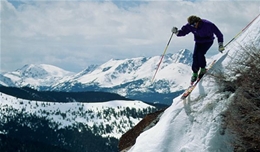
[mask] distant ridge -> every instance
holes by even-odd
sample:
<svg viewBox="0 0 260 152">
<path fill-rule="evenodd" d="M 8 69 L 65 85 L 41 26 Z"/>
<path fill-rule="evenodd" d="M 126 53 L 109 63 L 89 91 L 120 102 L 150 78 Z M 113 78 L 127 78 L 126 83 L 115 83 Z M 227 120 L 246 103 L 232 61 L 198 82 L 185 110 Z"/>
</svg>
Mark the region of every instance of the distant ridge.
<svg viewBox="0 0 260 152">
<path fill-rule="evenodd" d="M 115 93 L 103 92 L 92 91 L 80 92 L 68 92 L 48 91 L 38 91 L 28 87 L 16 88 L 18 87 L 10 87 L 0 86 L 0 92 L 19 98 L 29 100 L 41 101 L 56 102 L 100 102 L 116 100 L 131 100 Z"/>
</svg>

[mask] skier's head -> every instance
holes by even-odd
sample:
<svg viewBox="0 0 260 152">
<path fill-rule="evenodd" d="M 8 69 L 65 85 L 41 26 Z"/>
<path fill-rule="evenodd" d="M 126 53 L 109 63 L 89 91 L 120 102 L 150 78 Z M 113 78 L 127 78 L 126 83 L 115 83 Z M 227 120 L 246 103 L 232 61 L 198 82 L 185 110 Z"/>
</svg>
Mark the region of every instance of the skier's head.
<svg viewBox="0 0 260 152">
<path fill-rule="evenodd" d="M 190 16 L 189 16 L 187 20 L 189 24 L 194 26 L 195 24 L 201 21 L 201 18 L 194 15 Z"/>
</svg>

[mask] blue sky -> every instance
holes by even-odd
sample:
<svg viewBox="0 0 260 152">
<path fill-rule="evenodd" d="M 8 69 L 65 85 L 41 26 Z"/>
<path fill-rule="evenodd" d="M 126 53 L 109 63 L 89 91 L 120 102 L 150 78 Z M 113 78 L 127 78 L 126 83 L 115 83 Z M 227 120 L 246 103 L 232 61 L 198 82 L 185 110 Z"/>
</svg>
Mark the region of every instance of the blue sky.
<svg viewBox="0 0 260 152">
<path fill-rule="evenodd" d="M 167 0 L 161 1 L 92 1 L 61 0 L 57 1 L 13 1 L 1 0 L 1 72 L 13 71 L 21 67 L 26 64 L 41 64 L 41 63 L 54 65 L 70 71 L 78 72 L 84 69 L 91 64 L 101 64 L 111 59 L 123 59 L 143 56 L 148 57 L 162 54 L 171 34 L 171 28 L 174 26 L 180 27 L 186 23 L 187 17 L 191 15 L 197 15 L 213 22 L 217 25 L 224 35 L 225 43 L 231 39 L 247 25 L 253 18 L 259 14 L 260 2 L 256 1 L 184 1 L 171 1 Z M 192 34 L 181 38 L 174 36 L 166 53 L 173 53 L 185 48 L 193 51 L 193 35 Z M 217 53 L 217 42 L 216 41 L 207 55 L 208 57 Z"/>
</svg>

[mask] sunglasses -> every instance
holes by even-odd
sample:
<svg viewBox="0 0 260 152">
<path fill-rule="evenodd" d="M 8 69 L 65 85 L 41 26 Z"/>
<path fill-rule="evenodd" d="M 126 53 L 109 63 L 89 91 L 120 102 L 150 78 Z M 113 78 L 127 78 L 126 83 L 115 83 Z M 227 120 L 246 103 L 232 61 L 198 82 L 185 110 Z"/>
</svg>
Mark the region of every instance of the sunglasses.
<svg viewBox="0 0 260 152">
<path fill-rule="evenodd" d="M 197 26 L 196 25 L 196 22 L 192 23 L 189 24 L 193 27 Z"/>
</svg>

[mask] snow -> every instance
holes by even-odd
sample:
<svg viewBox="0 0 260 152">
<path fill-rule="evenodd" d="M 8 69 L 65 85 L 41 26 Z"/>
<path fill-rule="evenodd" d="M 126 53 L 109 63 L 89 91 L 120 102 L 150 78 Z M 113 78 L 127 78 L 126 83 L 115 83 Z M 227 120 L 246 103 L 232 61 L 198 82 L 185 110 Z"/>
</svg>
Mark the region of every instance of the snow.
<svg viewBox="0 0 260 152">
<path fill-rule="evenodd" d="M 155 152 L 159 151 L 168 152 L 176 151 L 187 152 L 224 151 L 232 151 L 232 147 L 228 146 L 229 138 L 228 134 L 222 135 L 220 134 L 221 130 L 220 121 L 221 123 L 221 117 L 220 113 L 224 111 L 228 105 L 228 99 L 222 100 L 222 98 L 226 98 L 226 94 L 220 94 L 216 96 L 217 89 L 213 83 L 209 86 L 202 89 L 202 85 L 200 82 L 199 86 L 194 91 L 190 97 L 183 101 L 179 97 L 174 99 L 172 105 L 164 113 L 160 119 L 156 126 L 145 132 L 140 135 L 137 139 L 136 144 L 129 152 L 140 152 L 138 151 Z M 201 90 L 204 90 L 202 94 Z"/>
<path fill-rule="evenodd" d="M 62 69 L 55 66 L 44 64 L 28 64 L 30 65 L 26 65 L 20 69 L 17 70 L 13 72 L 9 72 L 4 74 L 5 77 L 11 79 L 15 85 L 20 87 L 24 86 L 30 86 L 36 88 L 40 86 L 48 86 L 61 79 L 65 77 L 73 75 L 74 73 Z"/>
<path fill-rule="evenodd" d="M 91 84 L 95 83 L 100 85 L 100 87 L 108 88 L 118 86 L 135 81 L 143 81 L 142 87 L 147 88 L 152 86 L 151 80 L 156 69 L 159 61 L 161 60 L 161 56 L 156 56 L 152 57 L 140 57 L 128 59 L 116 60 L 112 59 L 90 72 L 81 72 L 73 76 L 68 79 L 64 79 L 58 82 L 56 86 L 59 87 L 59 85 L 68 81 L 72 84 L 72 82 L 84 84 Z M 189 65 L 188 65 L 191 61 L 190 57 L 185 60 L 185 56 L 190 56 L 191 52 L 187 50 L 181 50 L 176 54 L 167 54 L 165 55 L 155 80 L 154 82 L 163 81 L 171 82 L 171 89 L 174 91 L 178 91 L 184 88 L 184 85 L 188 85 L 185 83 L 181 83 L 179 86 L 178 80 L 182 80 L 186 78 L 187 73 L 191 71 Z M 121 92 L 121 95 L 127 93 Z M 173 82 L 176 86 L 172 85 Z"/>
<path fill-rule="evenodd" d="M 130 152 L 185 152 L 233 152 L 232 143 L 232 136 L 222 125 L 222 114 L 229 106 L 230 99 L 232 99 L 233 94 L 226 92 L 219 92 L 218 85 L 214 78 L 206 74 L 205 76 L 198 84 L 191 94 L 185 100 L 181 100 L 180 97 L 174 98 L 171 106 L 164 112 L 159 121 L 154 127 L 144 132 L 137 138 L 136 143 L 129 151 Z M 222 69 L 224 72 L 228 72 L 227 68 L 241 51 L 241 46 L 244 46 L 253 42 L 256 47 L 259 47 L 260 39 L 260 18 L 258 17 L 251 25 L 248 29 L 243 32 L 239 37 L 228 46 L 223 54 L 219 54 L 211 58 L 214 59 L 219 59 L 212 68 L 212 72 L 215 72 Z"/>
<path fill-rule="evenodd" d="M 27 114 L 34 114 L 37 116 L 45 116 L 57 123 L 60 124 L 60 129 L 67 126 L 71 126 L 74 124 L 81 122 L 86 125 L 90 127 L 103 125 L 104 126 L 108 125 L 112 126 L 112 124 L 116 124 L 116 125 L 111 133 L 103 134 L 101 135 L 105 137 L 111 136 L 110 137 L 120 138 L 123 133 L 118 131 L 118 127 L 119 125 L 124 132 L 132 128 L 129 125 L 121 123 L 124 121 L 130 121 L 134 124 L 137 124 L 142 118 L 131 118 L 133 117 L 128 118 L 124 115 L 125 116 L 115 116 L 112 114 L 109 115 L 110 119 L 104 117 L 103 112 L 108 109 L 112 107 L 115 113 L 119 113 L 127 108 L 134 108 L 138 111 L 150 107 L 154 107 L 139 101 L 132 101 L 116 100 L 107 102 L 91 103 L 81 103 L 77 102 L 65 103 L 32 101 L 21 99 L 14 97 L 1 93 L 0 98 L 0 111 L 6 111 L 9 106 L 20 111 L 23 109 Z M 0 119 L 2 117 L 0 113 Z M 99 113 L 102 116 L 98 116 Z"/>
<path fill-rule="evenodd" d="M 5 73 L 0 81 L 0 84 L 7 86 L 21 87 L 28 86 L 35 89 L 40 90 L 74 91 L 87 90 L 92 89 L 105 91 L 109 90 L 111 92 L 119 94 L 127 97 L 136 99 L 139 94 L 146 93 L 152 94 L 153 93 L 163 93 L 168 94 L 178 92 L 185 89 L 190 84 L 186 80 L 190 79 L 191 68 L 190 67 L 192 55 L 191 51 L 184 49 L 175 54 L 166 54 L 163 59 L 157 74 L 153 82 L 152 83 L 152 78 L 158 66 L 158 62 L 160 61 L 162 56 L 144 57 L 117 60 L 113 59 L 99 66 L 91 65 L 81 72 L 73 74 L 54 66 L 43 64 L 38 65 L 32 64 L 27 65 L 22 68 L 12 72 Z M 161 104 L 168 104 L 170 102 L 168 99 L 167 103 L 162 99 Z M 159 101 L 150 101 L 154 103 Z"/>
<path fill-rule="evenodd" d="M 137 138 L 136 143 L 128 152 L 228 152 L 233 151 L 232 144 L 232 137 L 228 131 L 222 126 L 222 114 L 228 107 L 233 95 L 227 92 L 219 92 L 218 84 L 212 77 L 206 75 L 198 84 L 189 97 L 182 101 L 180 97 L 174 98 L 172 104 L 162 115 L 158 123 L 153 127 L 145 131 Z M 43 107 L 37 108 L 36 103 L 41 104 L 44 102 L 35 102 L 19 99 L 3 94 L 1 94 L 0 110 L 2 110 L 7 106 L 11 106 L 17 109 L 25 108 L 28 113 L 39 113 L 44 110 L 51 112 L 59 110 L 63 113 L 67 113 L 67 119 L 63 119 L 60 115 L 51 115 L 52 119 L 61 123 L 61 128 L 76 122 L 84 122 L 91 126 L 91 124 L 104 122 L 94 115 L 93 121 L 88 122 L 89 117 L 84 117 L 80 115 L 74 116 L 67 112 L 70 110 L 78 111 L 81 106 L 84 110 L 92 110 L 94 114 L 102 109 L 112 107 L 117 110 L 128 107 L 143 108 L 149 106 L 139 101 L 116 101 L 100 103 L 55 103 L 48 103 Z M 87 83 L 98 82 L 105 87 L 110 87 L 118 85 L 123 82 L 130 82 L 134 80 L 142 78 L 152 78 L 152 74 L 156 68 L 155 66 L 161 58 L 159 55 L 148 59 L 143 63 L 144 58 L 137 58 L 133 61 L 128 59 L 124 60 L 112 60 L 100 66 L 99 68 L 84 75 L 75 75 L 76 81 Z M 225 48 L 225 52 L 213 56 L 210 60 L 218 60 L 212 68 L 213 73 L 219 70 L 225 72 L 229 72 L 226 67 L 230 66 L 233 61 L 239 54 L 242 46 L 253 44 L 258 47 L 260 46 L 260 18 L 258 17 L 251 25 L 251 26 Z M 156 81 L 163 79 L 180 83 L 180 88 L 174 85 L 171 89 L 172 93 L 175 89 L 186 88 L 189 84 L 185 81 L 189 79 L 190 68 L 186 65 L 178 63 L 170 64 L 166 58 L 162 63 L 158 73 Z M 45 69 L 50 73 L 58 77 L 65 73 L 57 69 L 43 64 L 41 69 Z M 17 71 L 4 75 L 16 81 L 19 81 L 18 75 L 22 74 Z M 137 65 L 135 71 L 123 66 L 118 72 L 116 68 L 125 63 Z M 111 124 L 111 121 L 115 121 L 118 123 L 126 118 L 121 117 L 120 120 L 114 119 L 104 124 Z M 122 135 L 116 132 L 107 136 L 119 137 Z M 41 81 L 28 80 L 35 83 Z M 136 123 L 140 120 L 131 119 Z M 158 92 L 164 92 L 162 87 Z M 121 73 L 120 70 L 128 70 Z M 63 79 L 60 83 L 69 79 Z M 235 75 L 230 77 L 235 79 Z M 149 85 L 147 80 L 145 84 Z M 126 127 L 126 130 L 131 129 Z"/>
</svg>

